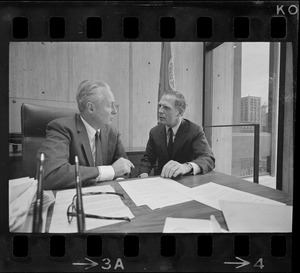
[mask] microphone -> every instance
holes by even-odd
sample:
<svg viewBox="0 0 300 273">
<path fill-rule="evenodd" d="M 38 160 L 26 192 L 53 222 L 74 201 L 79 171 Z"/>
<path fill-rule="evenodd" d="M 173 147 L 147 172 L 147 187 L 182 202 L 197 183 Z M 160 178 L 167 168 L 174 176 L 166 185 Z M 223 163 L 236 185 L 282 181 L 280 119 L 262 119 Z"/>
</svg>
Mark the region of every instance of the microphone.
<svg viewBox="0 0 300 273">
<path fill-rule="evenodd" d="M 79 169 L 79 165 L 78 156 L 75 156 L 75 174 L 76 192 L 77 196 L 76 201 L 76 207 L 77 221 L 78 231 L 79 233 L 83 233 L 85 230 L 85 217 L 84 213 L 82 196 L 81 179 Z"/>
<path fill-rule="evenodd" d="M 44 153 L 40 153 L 40 165 L 38 169 L 38 177 L 37 175 L 38 180 L 37 189 L 36 200 L 34 205 L 33 218 L 33 228 L 32 228 L 34 233 L 42 232 L 43 220 L 42 216 L 43 204 L 43 187 L 44 167 Z"/>
</svg>

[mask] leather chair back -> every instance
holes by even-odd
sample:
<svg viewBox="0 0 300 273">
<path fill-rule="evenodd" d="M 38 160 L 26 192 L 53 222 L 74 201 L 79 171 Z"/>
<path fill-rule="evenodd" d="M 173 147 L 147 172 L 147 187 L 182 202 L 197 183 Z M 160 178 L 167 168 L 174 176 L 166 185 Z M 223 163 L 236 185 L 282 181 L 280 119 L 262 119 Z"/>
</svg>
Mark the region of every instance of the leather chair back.
<svg viewBox="0 0 300 273">
<path fill-rule="evenodd" d="M 21 119 L 22 141 L 22 159 L 24 175 L 31 177 L 35 177 L 37 169 L 37 151 L 41 146 L 44 139 L 46 135 L 46 127 L 49 122 L 57 118 L 74 115 L 78 110 L 72 109 L 49 107 L 31 104 L 23 103 L 21 107 Z"/>
</svg>

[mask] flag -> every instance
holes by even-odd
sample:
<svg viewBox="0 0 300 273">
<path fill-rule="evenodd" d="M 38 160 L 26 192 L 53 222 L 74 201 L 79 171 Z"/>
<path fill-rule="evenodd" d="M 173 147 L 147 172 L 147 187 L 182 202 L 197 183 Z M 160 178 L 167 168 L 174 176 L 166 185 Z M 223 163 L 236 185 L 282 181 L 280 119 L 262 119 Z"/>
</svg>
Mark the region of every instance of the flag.
<svg viewBox="0 0 300 273">
<path fill-rule="evenodd" d="M 161 59 L 160 74 L 159 83 L 158 98 L 158 102 L 164 92 L 164 91 L 172 89 L 173 90 L 175 90 L 175 85 L 174 68 L 174 64 L 172 55 L 171 44 L 170 42 L 162 42 L 161 49 Z"/>
</svg>

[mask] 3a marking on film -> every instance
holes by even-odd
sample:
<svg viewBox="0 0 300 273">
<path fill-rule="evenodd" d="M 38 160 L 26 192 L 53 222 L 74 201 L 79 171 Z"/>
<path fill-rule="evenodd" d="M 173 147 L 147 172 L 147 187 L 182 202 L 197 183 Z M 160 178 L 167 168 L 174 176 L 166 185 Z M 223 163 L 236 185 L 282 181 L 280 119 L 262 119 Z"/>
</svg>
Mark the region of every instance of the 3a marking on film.
<svg viewBox="0 0 300 273">
<path fill-rule="evenodd" d="M 98 265 L 98 263 L 91 260 L 87 258 L 84 258 L 90 262 L 88 263 L 73 263 L 73 265 L 80 266 L 84 265 L 88 265 L 89 266 L 85 268 L 85 270 L 89 269 Z"/>
<path fill-rule="evenodd" d="M 72 263 L 73 265 L 78 266 L 88 266 L 84 269 L 87 270 L 94 267 L 99 265 L 98 263 L 90 259 L 86 258 L 85 259 L 90 262 L 89 263 L 85 262 L 79 263 Z M 108 258 L 103 258 L 102 260 L 102 264 L 101 268 L 104 270 L 108 270 L 112 268 L 111 260 Z M 121 258 L 118 258 L 115 263 L 115 265 L 113 269 L 115 270 L 120 268 L 120 269 L 124 270 L 124 266 L 122 261 Z"/>
</svg>

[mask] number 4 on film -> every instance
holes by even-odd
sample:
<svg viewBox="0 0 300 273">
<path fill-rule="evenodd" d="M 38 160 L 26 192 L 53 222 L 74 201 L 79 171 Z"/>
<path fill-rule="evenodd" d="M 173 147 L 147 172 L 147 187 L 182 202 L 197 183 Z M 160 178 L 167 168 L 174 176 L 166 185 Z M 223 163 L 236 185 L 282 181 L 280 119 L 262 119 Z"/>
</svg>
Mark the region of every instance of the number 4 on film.
<svg viewBox="0 0 300 273">
<path fill-rule="evenodd" d="M 240 261 L 228 262 L 224 262 L 224 264 L 233 265 L 237 266 L 235 267 L 236 269 L 246 266 L 250 265 L 250 262 L 247 261 L 241 258 L 237 257 L 235 258 L 239 260 Z M 259 258 L 255 264 L 254 263 L 253 267 L 263 269 L 264 267 L 263 262 L 263 258 Z"/>
<path fill-rule="evenodd" d="M 259 267 L 257 268 L 263 269 L 264 267 L 263 262 L 263 258 L 260 258 L 254 265 L 254 267 Z"/>
</svg>

